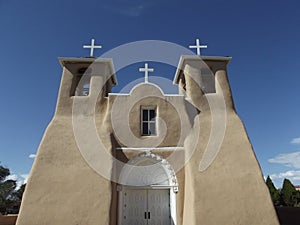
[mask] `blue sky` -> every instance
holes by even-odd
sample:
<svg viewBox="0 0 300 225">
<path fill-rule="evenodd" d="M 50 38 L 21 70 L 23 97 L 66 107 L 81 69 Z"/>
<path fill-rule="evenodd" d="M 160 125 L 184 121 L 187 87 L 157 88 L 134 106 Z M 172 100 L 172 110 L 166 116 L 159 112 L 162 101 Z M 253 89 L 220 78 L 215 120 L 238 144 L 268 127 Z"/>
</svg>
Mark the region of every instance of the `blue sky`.
<svg viewBox="0 0 300 225">
<path fill-rule="evenodd" d="M 228 67 L 229 77 L 237 111 L 245 124 L 247 131 L 264 174 L 272 176 L 276 185 L 281 186 L 282 178 L 287 177 L 295 184 L 300 184 L 300 138 L 300 119 L 299 87 L 300 83 L 299 65 L 300 57 L 300 25 L 299 1 L 288 0 L 284 2 L 279 0 L 253 1 L 224 0 L 197 1 L 175 0 L 171 1 L 161 0 L 144 1 L 140 0 L 88 0 L 84 1 L 72 0 L 31 1 L 0 0 L 0 57 L 2 89 L 0 119 L 0 140 L 1 164 L 10 168 L 16 179 L 24 180 L 29 172 L 33 161 L 29 156 L 36 152 L 44 131 L 52 117 L 54 112 L 61 74 L 61 68 L 56 57 L 80 57 L 89 55 L 89 51 L 82 48 L 82 44 L 89 44 L 91 38 L 95 38 L 97 44 L 101 44 L 104 48 L 95 51 L 95 57 L 124 43 L 142 40 L 162 40 L 176 43 L 186 47 L 194 43 L 196 38 L 200 38 L 203 43 L 208 45 L 208 49 L 202 51 L 202 55 L 215 56 L 233 56 L 232 60 Z M 117 74 L 120 85 L 115 91 L 121 90 L 122 86 L 142 75 L 136 68 L 140 65 L 133 65 L 131 69 L 125 69 Z M 174 75 L 167 69 L 163 69 L 166 77 L 170 78 Z M 151 76 L 165 76 L 156 70 Z"/>
</svg>

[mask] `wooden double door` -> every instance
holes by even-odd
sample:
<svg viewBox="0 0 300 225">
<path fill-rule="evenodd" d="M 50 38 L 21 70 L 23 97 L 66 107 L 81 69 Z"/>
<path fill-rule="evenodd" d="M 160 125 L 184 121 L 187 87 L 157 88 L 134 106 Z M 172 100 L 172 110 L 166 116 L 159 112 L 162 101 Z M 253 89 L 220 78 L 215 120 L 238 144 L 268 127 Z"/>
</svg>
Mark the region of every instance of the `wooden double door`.
<svg viewBox="0 0 300 225">
<path fill-rule="evenodd" d="M 122 225 L 171 225 L 170 200 L 170 189 L 127 189 L 123 191 L 122 208 Z"/>
</svg>

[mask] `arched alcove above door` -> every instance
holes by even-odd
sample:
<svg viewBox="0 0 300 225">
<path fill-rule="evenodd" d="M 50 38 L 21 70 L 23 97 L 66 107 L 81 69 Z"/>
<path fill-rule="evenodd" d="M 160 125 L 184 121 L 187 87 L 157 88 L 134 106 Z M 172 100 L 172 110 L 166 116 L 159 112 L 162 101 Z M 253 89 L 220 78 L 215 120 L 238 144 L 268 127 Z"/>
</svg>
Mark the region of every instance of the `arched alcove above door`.
<svg viewBox="0 0 300 225">
<path fill-rule="evenodd" d="M 167 160 L 156 154 L 150 152 L 146 152 L 138 155 L 129 161 L 123 168 L 120 174 L 119 181 L 119 208 L 119 225 L 139 225 L 143 224 L 148 225 L 176 225 L 176 195 L 178 188 L 176 176 L 174 171 Z"/>
</svg>

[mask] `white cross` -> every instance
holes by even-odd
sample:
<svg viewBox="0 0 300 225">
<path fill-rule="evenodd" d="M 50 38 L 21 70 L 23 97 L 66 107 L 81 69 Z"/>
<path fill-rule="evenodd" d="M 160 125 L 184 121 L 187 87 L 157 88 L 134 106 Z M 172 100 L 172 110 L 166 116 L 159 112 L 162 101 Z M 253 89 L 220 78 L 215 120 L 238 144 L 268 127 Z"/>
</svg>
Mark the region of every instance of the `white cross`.
<svg viewBox="0 0 300 225">
<path fill-rule="evenodd" d="M 196 45 L 191 45 L 188 47 L 192 49 L 193 47 L 193 49 L 196 48 L 197 50 L 197 55 L 200 56 L 200 52 L 201 48 L 207 48 L 207 45 L 200 45 L 200 40 L 198 39 L 196 39 Z"/>
<path fill-rule="evenodd" d="M 103 47 L 99 45 L 100 46 L 96 46 L 95 43 L 95 39 L 91 39 L 91 45 L 84 45 L 83 48 L 90 48 L 90 57 L 94 57 L 94 49 L 98 48 L 99 49 Z"/>
<path fill-rule="evenodd" d="M 145 67 L 143 68 L 139 68 L 139 72 L 144 72 L 145 74 L 145 83 L 148 83 L 148 72 L 152 72 L 155 70 L 152 68 L 148 68 L 148 63 L 145 63 Z"/>
</svg>

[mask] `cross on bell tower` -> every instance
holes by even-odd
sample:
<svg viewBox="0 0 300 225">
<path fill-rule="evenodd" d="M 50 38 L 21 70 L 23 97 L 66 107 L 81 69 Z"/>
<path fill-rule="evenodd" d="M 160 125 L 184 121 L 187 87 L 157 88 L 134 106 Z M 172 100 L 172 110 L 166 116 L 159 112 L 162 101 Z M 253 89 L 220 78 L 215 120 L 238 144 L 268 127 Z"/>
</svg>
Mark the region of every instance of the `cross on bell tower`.
<svg viewBox="0 0 300 225">
<path fill-rule="evenodd" d="M 197 55 L 200 56 L 200 52 L 201 48 L 207 48 L 207 45 L 200 45 L 200 40 L 198 39 L 196 39 L 196 45 L 190 45 L 189 48 L 192 49 L 196 48 L 197 50 Z"/>
<path fill-rule="evenodd" d="M 154 72 L 154 69 L 152 68 L 148 68 L 148 63 L 145 63 L 145 67 L 143 68 L 139 68 L 139 72 L 144 72 L 145 74 L 145 83 L 148 83 L 148 73 L 150 72 Z"/>
<path fill-rule="evenodd" d="M 90 50 L 90 57 L 94 57 L 94 49 L 99 49 L 103 47 L 99 45 L 97 45 L 99 46 L 95 45 L 95 39 L 91 39 L 91 45 L 84 45 L 83 48 L 89 48 Z"/>
</svg>

